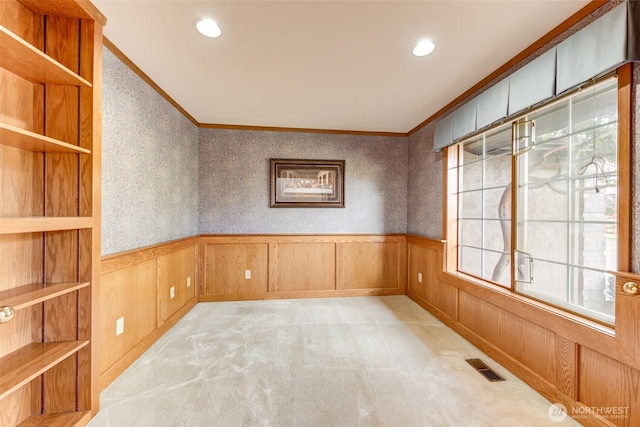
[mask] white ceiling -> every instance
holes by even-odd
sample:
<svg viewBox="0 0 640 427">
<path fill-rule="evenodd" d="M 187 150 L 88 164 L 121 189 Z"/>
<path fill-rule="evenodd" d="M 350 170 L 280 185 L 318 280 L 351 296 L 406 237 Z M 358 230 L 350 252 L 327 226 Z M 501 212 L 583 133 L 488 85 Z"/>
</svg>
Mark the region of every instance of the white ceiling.
<svg viewBox="0 0 640 427">
<path fill-rule="evenodd" d="M 108 17 L 104 35 L 201 124 L 217 124 L 406 133 L 519 53 L 589 2 L 585 0 L 417 1 L 283 1 L 93 0 L 94 4 Z M 197 18 L 213 18 L 222 29 L 222 35 L 216 39 L 205 38 L 196 32 L 194 24 Z M 425 57 L 412 56 L 413 45 L 425 37 L 436 44 L 435 52 Z"/>
</svg>

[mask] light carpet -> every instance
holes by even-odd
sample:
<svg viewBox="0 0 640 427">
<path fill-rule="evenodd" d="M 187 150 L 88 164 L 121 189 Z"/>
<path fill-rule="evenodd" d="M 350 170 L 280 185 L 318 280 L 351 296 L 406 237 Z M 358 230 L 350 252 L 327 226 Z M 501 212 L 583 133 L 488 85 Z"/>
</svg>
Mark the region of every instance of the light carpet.
<svg viewBox="0 0 640 427">
<path fill-rule="evenodd" d="M 394 427 L 431 426 L 579 426 L 571 417 L 556 423 L 549 416 L 550 402 L 405 296 L 346 298 L 206 303 L 198 304 L 108 387 L 101 393 L 101 410 L 90 423 L 89 427 L 170 426 L 275 426 L 279 427 L 386 426 Z M 481 358 L 507 381 L 490 383 L 466 362 L 466 358 Z"/>
</svg>

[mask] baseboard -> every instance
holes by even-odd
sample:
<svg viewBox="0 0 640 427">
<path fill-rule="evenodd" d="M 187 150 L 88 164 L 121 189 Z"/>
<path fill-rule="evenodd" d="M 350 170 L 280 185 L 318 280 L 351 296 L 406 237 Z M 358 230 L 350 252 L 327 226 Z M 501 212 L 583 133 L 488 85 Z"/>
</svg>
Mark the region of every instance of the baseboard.
<svg viewBox="0 0 640 427">
<path fill-rule="evenodd" d="M 364 289 L 360 290 L 335 290 L 313 291 L 277 292 L 272 292 L 241 294 L 207 295 L 201 295 L 198 302 L 244 301 L 255 300 L 301 299 L 306 298 L 323 298 L 346 297 L 377 296 L 404 295 L 403 289 Z"/>
</svg>

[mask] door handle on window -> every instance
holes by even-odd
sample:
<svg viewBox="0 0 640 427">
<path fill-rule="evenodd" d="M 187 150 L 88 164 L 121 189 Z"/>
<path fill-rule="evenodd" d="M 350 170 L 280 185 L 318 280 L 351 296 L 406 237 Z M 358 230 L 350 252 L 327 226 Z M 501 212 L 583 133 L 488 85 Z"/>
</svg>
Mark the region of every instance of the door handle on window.
<svg viewBox="0 0 640 427">
<path fill-rule="evenodd" d="M 639 290 L 639 289 L 638 285 L 634 282 L 625 282 L 623 286 L 623 291 L 628 294 L 630 295 L 634 295 L 638 294 Z"/>
<path fill-rule="evenodd" d="M 524 277 L 519 277 L 517 274 L 520 270 L 519 268 L 520 266 L 524 267 L 524 262 L 520 263 L 518 258 L 516 261 L 516 280 L 519 282 L 528 283 L 533 283 L 533 255 L 527 252 L 519 250 L 520 249 L 515 249 L 514 252 L 521 255 L 526 257 L 529 261 L 529 276 L 526 280 Z"/>
</svg>

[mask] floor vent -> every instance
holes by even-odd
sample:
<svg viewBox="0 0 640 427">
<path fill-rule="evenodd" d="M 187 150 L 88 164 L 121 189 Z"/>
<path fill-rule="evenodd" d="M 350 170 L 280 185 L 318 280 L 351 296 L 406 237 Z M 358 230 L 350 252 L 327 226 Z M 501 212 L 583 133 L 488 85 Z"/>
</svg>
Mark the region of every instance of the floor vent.
<svg viewBox="0 0 640 427">
<path fill-rule="evenodd" d="M 505 379 L 494 371 L 489 367 L 480 359 L 466 359 L 467 362 L 481 374 L 489 381 L 494 382 L 501 381 L 505 381 Z"/>
</svg>

